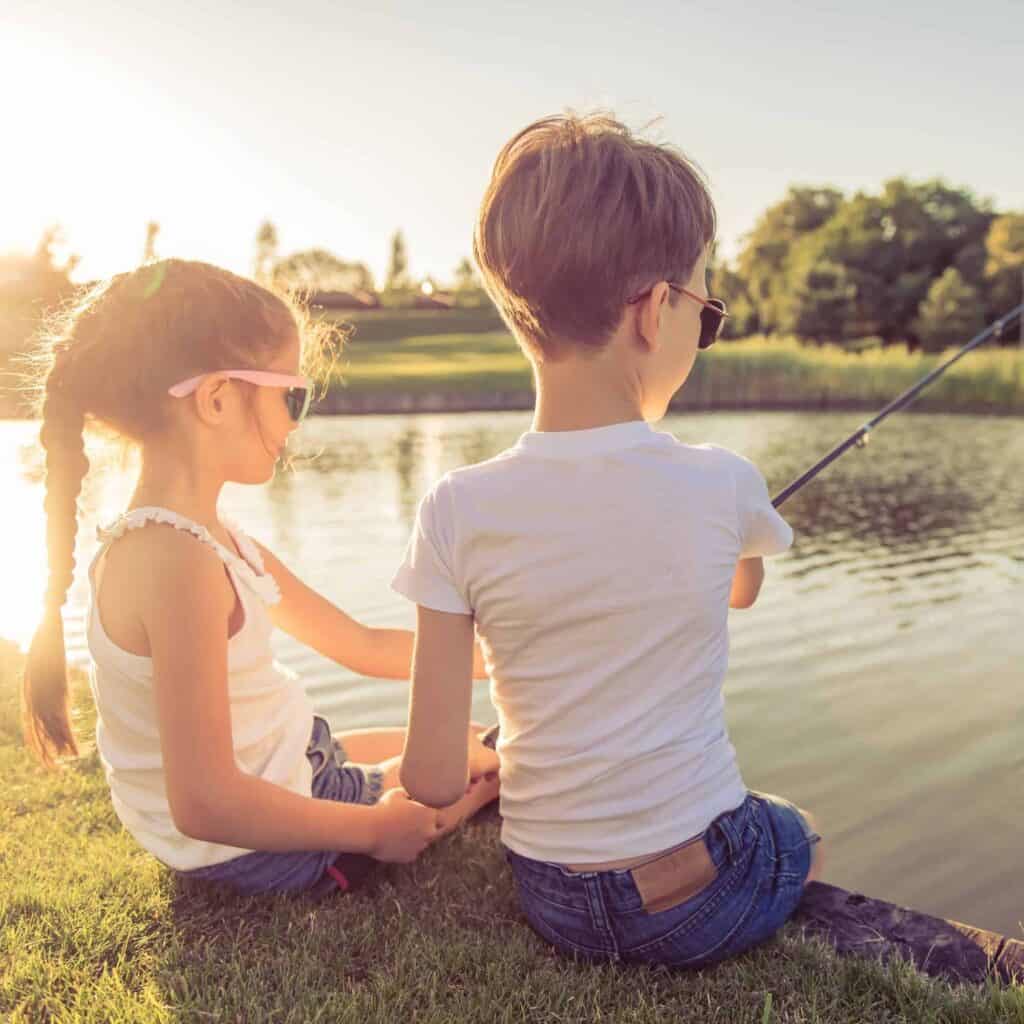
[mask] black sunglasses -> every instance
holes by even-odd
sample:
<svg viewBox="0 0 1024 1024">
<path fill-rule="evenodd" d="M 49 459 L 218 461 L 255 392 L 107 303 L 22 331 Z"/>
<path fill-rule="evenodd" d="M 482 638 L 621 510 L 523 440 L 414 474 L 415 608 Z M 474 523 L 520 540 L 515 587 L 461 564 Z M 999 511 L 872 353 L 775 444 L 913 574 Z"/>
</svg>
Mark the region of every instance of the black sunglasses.
<svg viewBox="0 0 1024 1024">
<path fill-rule="evenodd" d="M 284 400 L 290 416 L 293 421 L 297 423 L 303 420 L 308 412 L 312 399 L 312 388 L 298 387 L 290 387 L 284 393 Z"/>
<path fill-rule="evenodd" d="M 701 323 L 701 329 L 698 344 L 699 349 L 707 349 L 716 341 L 723 320 L 729 316 L 724 301 L 716 298 L 705 299 L 681 285 L 674 282 L 666 282 L 670 289 L 677 291 L 698 302 L 702 305 L 700 317 Z M 632 304 L 639 301 L 649 295 L 653 287 L 627 300 L 627 304 Z"/>
</svg>

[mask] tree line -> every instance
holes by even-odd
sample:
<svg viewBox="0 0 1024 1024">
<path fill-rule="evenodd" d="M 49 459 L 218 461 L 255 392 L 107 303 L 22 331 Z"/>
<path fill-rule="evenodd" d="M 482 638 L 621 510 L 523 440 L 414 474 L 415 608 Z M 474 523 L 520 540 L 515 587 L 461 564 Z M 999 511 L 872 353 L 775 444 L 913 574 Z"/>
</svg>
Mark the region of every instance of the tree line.
<svg viewBox="0 0 1024 1024">
<path fill-rule="evenodd" d="M 876 193 L 860 192 L 848 196 L 832 186 L 792 186 L 781 200 L 764 211 L 742 242 L 734 260 L 712 260 L 711 289 L 729 303 L 724 338 L 738 338 L 754 334 L 794 336 L 808 342 L 831 342 L 855 349 L 900 342 L 912 349 L 936 350 L 961 343 L 1021 300 L 1024 277 L 1024 213 L 1000 213 L 968 191 L 935 180 L 918 183 L 894 177 Z M 490 304 L 472 262 L 463 258 L 448 282 L 411 276 L 405 237 L 399 229 L 391 238 L 387 272 L 379 286 L 365 261 L 345 258 L 319 246 L 282 255 L 276 225 L 265 220 L 254 235 L 251 273 L 255 279 L 270 286 L 296 289 L 314 297 L 340 294 L 366 298 L 368 305 L 411 306 L 425 295 L 444 294 L 447 305 L 478 307 Z M 78 257 L 61 255 L 66 248 L 60 227 L 47 227 L 33 253 L 0 256 L 0 353 L 18 350 L 30 340 L 40 315 L 72 294 Z M 146 223 L 140 261 L 150 262 L 159 258 L 159 222 Z"/>
<path fill-rule="evenodd" d="M 766 210 L 743 240 L 735 260 L 714 267 L 712 287 L 727 300 L 732 317 L 727 323 L 732 337 L 771 333 L 856 346 L 905 342 L 909 347 L 936 350 L 962 342 L 1020 301 L 1024 274 L 1024 213 L 998 213 L 965 190 L 937 180 L 915 183 L 899 177 L 886 182 L 878 193 L 859 192 L 849 197 L 833 187 L 792 186 L 783 199 Z"/>
<path fill-rule="evenodd" d="M 263 221 L 256 235 L 252 273 L 255 280 L 265 285 L 295 289 L 310 294 L 340 292 L 358 296 L 377 296 L 386 307 L 408 305 L 412 297 L 420 295 L 450 294 L 454 305 L 479 306 L 489 302 L 470 259 L 465 258 L 456 266 L 451 282 L 441 282 L 429 275 L 417 281 L 409 271 L 407 248 L 403 232 L 399 229 L 391 236 L 388 266 L 384 280 L 379 288 L 370 269 L 364 261 L 345 259 L 324 248 L 315 247 L 280 256 L 277 227 L 270 221 Z"/>
</svg>

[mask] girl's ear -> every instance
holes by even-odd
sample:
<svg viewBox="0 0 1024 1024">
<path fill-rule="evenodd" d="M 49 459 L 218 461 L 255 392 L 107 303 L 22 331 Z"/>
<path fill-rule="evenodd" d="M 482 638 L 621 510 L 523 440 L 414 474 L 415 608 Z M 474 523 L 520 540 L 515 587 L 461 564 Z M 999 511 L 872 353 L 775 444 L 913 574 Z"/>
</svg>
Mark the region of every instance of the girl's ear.
<svg viewBox="0 0 1024 1024">
<path fill-rule="evenodd" d="M 661 335 L 662 318 L 671 292 L 666 282 L 661 281 L 654 286 L 649 294 L 638 303 L 637 318 L 637 330 L 642 343 L 649 353 L 657 351 L 661 343 Z"/>
<path fill-rule="evenodd" d="M 201 422 L 214 427 L 223 421 L 227 394 L 228 378 L 212 374 L 202 381 L 194 393 L 196 410 Z"/>
</svg>

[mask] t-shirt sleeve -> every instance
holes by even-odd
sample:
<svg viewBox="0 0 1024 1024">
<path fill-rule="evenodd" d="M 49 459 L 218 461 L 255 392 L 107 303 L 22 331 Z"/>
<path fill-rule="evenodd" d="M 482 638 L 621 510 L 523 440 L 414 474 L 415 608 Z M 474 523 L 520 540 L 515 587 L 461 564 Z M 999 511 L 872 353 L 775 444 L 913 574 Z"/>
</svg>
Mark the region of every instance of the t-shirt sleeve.
<svg viewBox="0 0 1024 1024">
<path fill-rule="evenodd" d="M 747 459 L 737 455 L 735 459 L 736 502 L 741 545 L 740 558 L 775 555 L 784 552 L 793 544 L 793 530 L 772 505 L 764 478 L 755 465 Z"/>
<path fill-rule="evenodd" d="M 459 586 L 453 571 L 454 523 L 451 489 L 447 479 L 443 478 L 421 501 L 403 561 L 391 581 L 392 589 L 415 603 L 435 610 L 453 613 L 472 614 L 472 609 Z"/>
</svg>

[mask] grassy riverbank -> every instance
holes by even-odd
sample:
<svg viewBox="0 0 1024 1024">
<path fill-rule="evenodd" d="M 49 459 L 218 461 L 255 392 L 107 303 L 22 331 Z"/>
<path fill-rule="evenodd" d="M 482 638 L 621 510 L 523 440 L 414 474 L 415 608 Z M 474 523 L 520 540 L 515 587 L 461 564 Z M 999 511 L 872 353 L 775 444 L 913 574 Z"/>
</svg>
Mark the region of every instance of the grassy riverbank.
<svg viewBox="0 0 1024 1024">
<path fill-rule="evenodd" d="M 489 313 L 476 311 L 476 321 L 459 312 L 437 314 L 398 310 L 404 314 L 355 314 L 356 333 L 345 349 L 337 373 L 317 410 L 322 413 L 426 411 L 532 408 L 532 377 L 528 364 L 508 332 L 485 329 L 494 320 Z M 804 346 L 793 339 L 753 338 L 720 344 L 699 355 L 690 378 L 673 401 L 673 409 L 878 409 L 918 380 L 946 356 L 909 354 L 900 346 L 855 353 L 833 346 Z M 968 354 L 922 393 L 912 408 L 925 411 L 1024 415 L 1024 350 L 1016 348 L 984 348 Z M 0 365 L 0 417 L 25 415 L 24 405 L 14 390 L 16 367 Z M 436 333 L 459 324 L 459 333 Z"/>
<path fill-rule="evenodd" d="M 113 813 L 98 760 L 90 753 L 57 775 L 44 774 L 32 764 L 18 741 L 15 681 L 22 659 L 11 647 L 0 645 L 0 847 L 0 1019 L 27 1024 L 45 1021 L 139 1024 L 174 1021 L 391 1023 L 405 1021 L 499 1024 L 609 1021 L 642 1023 L 673 1020 L 729 1024 L 943 1022 L 1024 1024 L 1024 988 L 954 988 L 925 978 L 909 967 L 838 958 L 789 926 L 778 940 L 731 963 L 699 973 L 576 964 L 554 955 L 526 926 L 516 908 L 493 814 L 439 845 L 413 866 L 390 869 L 372 892 L 317 902 L 291 898 L 239 898 L 178 883 L 123 832 Z M 74 683 L 79 736 L 90 736 L 94 713 L 80 675 Z"/>
<path fill-rule="evenodd" d="M 809 347 L 790 339 L 755 338 L 720 344 L 699 355 L 691 376 L 673 403 L 673 408 L 878 408 L 921 378 L 945 356 L 909 354 L 900 346 L 852 354 L 835 346 Z M 345 352 L 338 382 L 325 405 L 342 412 L 349 397 L 357 403 L 368 397 L 450 395 L 457 400 L 476 394 L 483 398 L 496 392 L 517 397 L 530 393 L 532 382 L 528 365 L 510 336 L 503 332 L 414 336 L 390 341 L 361 341 L 358 331 Z M 968 354 L 925 391 L 913 407 L 938 412 L 981 412 L 1024 414 L 1024 351 L 1017 349 L 986 349 Z"/>
</svg>

